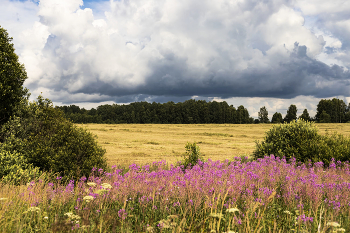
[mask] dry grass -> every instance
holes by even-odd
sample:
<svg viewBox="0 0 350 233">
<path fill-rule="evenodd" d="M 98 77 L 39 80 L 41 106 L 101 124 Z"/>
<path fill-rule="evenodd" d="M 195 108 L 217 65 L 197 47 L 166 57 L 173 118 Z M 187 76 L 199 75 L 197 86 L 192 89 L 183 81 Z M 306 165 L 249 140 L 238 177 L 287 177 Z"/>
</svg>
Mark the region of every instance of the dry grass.
<svg viewBox="0 0 350 233">
<path fill-rule="evenodd" d="M 197 124 L 195 125 L 153 124 L 85 124 L 78 126 L 82 126 L 98 136 L 98 141 L 107 151 L 106 156 L 110 165 L 120 164 L 124 165 L 128 165 L 132 163 L 143 164 L 161 160 L 165 160 L 170 163 L 174 163 L 182 159 L 182 155 L 185 151 L 184 145 L 188 142 L 192 143 L 195 142 L 199 145 L 204 158 L 210 158 L 214 160 L 220 160 L 231 159 L 236 156 L 252 154 L 255 148 L 255 141 L 264 139 L 264 133 L 273 126 L 270 124 L 249 124 L 245 125 L 227 124 Z M 350 137 L 350 124 L 316 124 L 321 134 L 335 131 Z"/>
</svg>

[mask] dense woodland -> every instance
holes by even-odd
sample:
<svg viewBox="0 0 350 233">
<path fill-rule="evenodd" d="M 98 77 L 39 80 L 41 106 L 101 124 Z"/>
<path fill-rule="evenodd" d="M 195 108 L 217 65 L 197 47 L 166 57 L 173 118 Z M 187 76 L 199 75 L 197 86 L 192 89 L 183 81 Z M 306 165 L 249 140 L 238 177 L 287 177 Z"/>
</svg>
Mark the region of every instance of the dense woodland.
<svg viewBox="0 0 350 233">
<path fill-rule="evenodd" d="M 276 123 L 289 122 L 297 119 L 297 106 L 291 105 L 288 110 L 286 116 L 282 119 L 282 114 L 277 112 L 273 114 L 271 122 L 269 119 L 268 112 L 265 107 L 260 108 L 259 115 L 259 119 L 253 119 L 246 108 L 242 105 L 237 108 L 232 105 L 228 105 L 225 101 L 222 102 L 198 100 L 191 99 L 184 102 L 174 103 L 175 102 L 159 103 L 137 102 L 125 105 L 120 105 L 116 104 L 110 105 L 103 105 L 88 110 L 75 105 L 65 106 L 57 106 L 56 108 L 60 109 L 65 113 L 66 117 L 70 119 L 75 123 L 144 123 L 167 124 L 186 124 L 225 123 L 239 124 L 262 123 Z M 322 99 L 317 106 L 317 113 L 314 117 L 310 117 L 306 108 L 299 117 L 305 120 L 326 123 L 344 123 L 350 121 L 350 104 L 347 106 L 343 100 L 335 98 L 331 100 Z"/>
</svg>

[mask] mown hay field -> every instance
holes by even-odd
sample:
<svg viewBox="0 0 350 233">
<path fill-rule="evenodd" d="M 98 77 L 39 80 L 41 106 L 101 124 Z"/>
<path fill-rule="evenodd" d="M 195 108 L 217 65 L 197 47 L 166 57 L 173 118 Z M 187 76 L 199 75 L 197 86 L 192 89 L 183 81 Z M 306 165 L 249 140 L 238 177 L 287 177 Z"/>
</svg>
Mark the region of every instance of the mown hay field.
<svg viewBox="0 0 350 233">
<path fill-rule="evenodd" d="M 106 149 L 106 155 L 109 165 L 128 165 L 135 163 L 140 165 L 156 161 L 165 160 L 169 163 L 173 164 L 182 159 L 182 156 L 185 151 L 185 146 L 187 142 L 191 143 L 196 142 L 200 148 L 201 152 L 205 159 L 219 160 L 232 159 L 233 157 L 243 155 L 250 156 L 255 148 L 255 141 L 259 141 L 263 140 L 265 132 L 269 130 L 274 125 L 270 124 L 245 124 L 241 125 L 235 124 L 189 124 L 191 125 L 177 124 L 79 124 L 77 125 L 85 128 L 98 137 L 98 141 L 102 147 Z M 321 134 L 337 132 L 350 137 L 350 124 L 345 124 L 315 124 Z"/>
</svg>

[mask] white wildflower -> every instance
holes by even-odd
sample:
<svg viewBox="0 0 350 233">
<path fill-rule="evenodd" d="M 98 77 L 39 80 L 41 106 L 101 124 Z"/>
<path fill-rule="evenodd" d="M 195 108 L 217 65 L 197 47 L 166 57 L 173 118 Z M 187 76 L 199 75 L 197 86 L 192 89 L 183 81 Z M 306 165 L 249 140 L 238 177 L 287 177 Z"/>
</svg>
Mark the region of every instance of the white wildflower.
<svg viewBox="0 0 350 233">
<path fill-rule="evenodd" d="M 88 203 L 89 202 L 95 199 L 94 198 L 94 197 L 89 195 L 87 196 L 86 196 L 82 199 L 84 200 Z"/>
<path fill-rule="evenodd" d="M 80 218 L 80 216 L 76 215 L 71 212 L 66 213 L 63 215 L 65 215 L 71 220 L 79 220 Z"/>
<path fill-rule="evenodd" d="M 36 212 L 40 211 L 40 208 L 38 207 L 31 207 L 26 211 L 31 212 Z"/>
<path fill-rule="evenodd" d="M 286 210 L 282 212 L 290 215 L 292 214 L 290 211 Z"/>
<path fill-rule="evenodd" d="M 102 185 L 101 183 L 101 187 L 105 189 L 110 189 L 113 187 L 111 185 L 107 183 L 103 183 Z"/>
<path fill-rule="evenodd" d="M 93 182 L 87 182 L 87 185 L 91 187 L 95 187 L 97 184 Z"/>
<path fill-rule="evenodd" d="M 226 212 L 232 213 L 236 212 L 240 212 L 241 211 L 237 208 L 229 208 L 231 209 L 227 209 Z"/>
<path fill-rule="evenodd" d="M 329 222 L 328 221 L 327 226 L 334 227 L 340 227 L 341 225 L 339 223 L 335 222 Z"/>
</svg>

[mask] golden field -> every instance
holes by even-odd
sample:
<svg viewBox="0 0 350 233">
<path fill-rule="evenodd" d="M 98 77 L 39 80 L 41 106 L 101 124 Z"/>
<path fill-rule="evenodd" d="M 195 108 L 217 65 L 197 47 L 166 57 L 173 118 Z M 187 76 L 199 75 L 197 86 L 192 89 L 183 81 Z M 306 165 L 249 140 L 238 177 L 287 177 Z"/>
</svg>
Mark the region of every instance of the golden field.
<svg viewBox="0 0 350 233">
<path fill-rule="evenodd" d="M 264 133 L 274 125 L 270 124 L 192 124 L 188 125 L 168 124 L 76 124 L 85 128 L 98 137 L 98 141 L 102 147 L 106 149 L 106 157 L 110 165 L 129 165 L 132 163 L 143 164 L 150 163 L 154 161 L 165 160 L 169 163 L 175 163 L 183 158 L 182 156 L 185 151 L 185 146 L 187 142 L 191 143 L 196 142 L 200 148 L 201 152 L 205 159 L 220 160 L 231 159 L 236 156 L 245 155 L 250 156 L 255 148 L 255 141 L 264 139 Z M 321 134 L 330 133 L 335 131 L 346 136 L 350 136 L 350 124 L 316 124 Z"/>
</svg>

